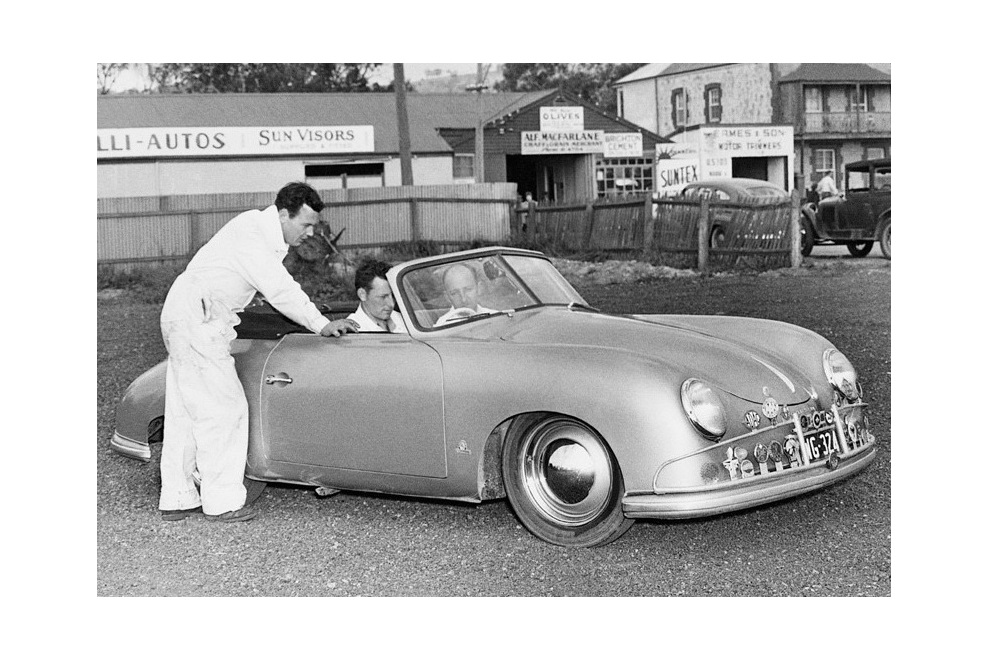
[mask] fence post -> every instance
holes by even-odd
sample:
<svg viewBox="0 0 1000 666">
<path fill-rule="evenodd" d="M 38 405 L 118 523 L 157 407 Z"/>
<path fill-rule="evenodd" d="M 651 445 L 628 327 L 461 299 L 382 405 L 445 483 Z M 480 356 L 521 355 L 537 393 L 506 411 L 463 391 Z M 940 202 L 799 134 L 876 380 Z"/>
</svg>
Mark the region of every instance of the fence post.
<svg viewBox="0 0 1000 666">
<path fill-rule="evenodd" d="M 709 203 L 707 198 L 703 198 L 700 203 L 698 223 L 698 272 L 705 272 L 707 268 L 708 260 L 709 230 Z"/>
<path fill-rule="evenodd" d="M 419 205 L 415 197 L 411 197 L 409 200 L 411 234 L 411 240 L 415 242 L 421 240 L 419 218 Z"/>
<path fill-rule="evenodd" d="M 533 244 L 537 238 L 536 215 L 536 202 L 531 201 L 528 202 L 527 223 L 527 230 L 528 238 Z"/>
<path fill-rule="evenodd" d="M 643 211 L 643 244 L 642 249 L 645 254 L 649 254 L 652 250 L 654 230 L 653 200 L 653 192 L 648 192 L 645 197 L 645 201 Z"/>
<path fill-rule="evenodd" d="M 596 212 L 592 201 L 587 201 L 584 216 L 584 232 L 583 237 L 581 240 L 581 250 L 585 250 L 590 249 L 595 222 Z"/>
<path fill-rule="evenodd" d="M 193 257 L 199 246 L 198 242 L 199 236 L 199 217 L 198 212 L 194 210 L 190 210 L 188 215 L 189 219 L 189 232 L 190 240 L 189 255 Z"/>
<path fill-rule="evenodd" d="M 791 267 L 796 268 L 800 267 L 802 262 L 801 245 L 801 236 L 800 209 L 801 205 L 799 189 L 794 189 L 792 193 L 791 204 L 791 218 L 789 226 L 791 237 Z"/>
</svg>

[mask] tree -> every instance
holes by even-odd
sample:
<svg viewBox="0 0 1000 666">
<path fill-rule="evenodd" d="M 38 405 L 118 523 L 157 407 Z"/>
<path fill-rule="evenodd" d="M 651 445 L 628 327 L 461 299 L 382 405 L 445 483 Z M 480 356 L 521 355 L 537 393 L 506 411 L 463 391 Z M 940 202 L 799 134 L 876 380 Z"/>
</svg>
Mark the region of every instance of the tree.
<svg viewBox="0 0 1000 666">
<path fill-rule="evenodd" d="M 643 63 L 505 63 L 502 69 L 503 79 L 495 85 L 496 90 L 529 91 L 559 88 L 597 106 L 607 112 L 615 114 L 617 110 L 617 103 L 612 84 L 617 80 L 633 72 L 640 67 Z"/>
<path fill-rule="evenodd" d="M 160 92 L 208 93 L 221 92 L 351 92 L 368 91 L 372 89 L 368 79 L 380 63 L 161 63 L 151 67 L 151 77 L 154 89 Z"/>
<path fill-rule="evenodd" d="M 108 94 L 120 73 L 128 68 L 128 63 L 97 63 L 97 93 L 103 95 Z"/>
</svg>

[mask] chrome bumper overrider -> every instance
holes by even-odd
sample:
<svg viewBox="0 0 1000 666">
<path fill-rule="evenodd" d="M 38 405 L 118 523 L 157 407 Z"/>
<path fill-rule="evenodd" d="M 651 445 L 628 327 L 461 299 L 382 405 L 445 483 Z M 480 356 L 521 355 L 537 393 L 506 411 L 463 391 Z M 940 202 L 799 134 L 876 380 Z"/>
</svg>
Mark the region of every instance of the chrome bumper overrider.
<svg viewBox="0 0 1000 666">
<path fill-rule="evenodd" d="M 630 518 L 645 518 L 676 519 L 706 516 L 743 509 L 787 498 L 826 486 L 859 472 L 874 460 L 876 447 L 872 444 L 847 457 L 841 458 L 835 469 L 821 463 L 795 469 L 794 473 L 755 478 L 752 482 L 722 486 L 718 485 L 671 491 L 662 494 L 646 493 L 627 494 L 623 499 L 624 514 Z"/>
<path fill-rule="evenodd" d="M 133 440 L 122 435 L 116 431 L 110 441 L 110 445 L 113 450 L 121 455 L 147 462 L 151 459 L 151 454 L 150 449 L 147 443 Z"/>
</svg>

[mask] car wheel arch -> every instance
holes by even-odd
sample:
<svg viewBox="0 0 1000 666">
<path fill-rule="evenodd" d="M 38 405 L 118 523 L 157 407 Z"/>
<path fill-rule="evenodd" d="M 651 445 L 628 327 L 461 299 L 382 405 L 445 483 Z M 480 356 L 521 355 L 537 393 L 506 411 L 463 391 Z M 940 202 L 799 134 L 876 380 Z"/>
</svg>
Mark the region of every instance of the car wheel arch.
<svg viewBox="0 0 1000 666">
<path fill-rule="evenodd" d="M 506 497 L 501 467 L 504 448 L 512 438 L 515 438 L 534 423 L 542 419 L 552 417 L 561 417 L 578 421 L 591 428 L 600 435 L 600 431 L 585 419 L 573 414 L 568 414 L 560 411 L 541 410 L 524 412 L 510 416 L 493 428 L 483 446 L 483 451 L 478 466 L 479 491 L 481 500 L 500 499 Z M 610 443 L 607 443 L 611 453 L 617 457 Z"/>
<path fill-rule="evenodd" d="M 512 418 L 501 448 L 501 474 L 508 501 L 521 523 L 534 535 L 554 545 L 569 547 L 593 547 L 607 544 L 621 536 L 631 527 L 633 520 L 625 517 L 621 507 L 625 481 L 616 455 L 603 435 L 585 421 L 572 416 L 555 412 L 533 412 Z M 591 453 L 582 459 L 583 467 L 578 470 L 555 463 L 555 457 L 572 449 Z"/>
</svg>

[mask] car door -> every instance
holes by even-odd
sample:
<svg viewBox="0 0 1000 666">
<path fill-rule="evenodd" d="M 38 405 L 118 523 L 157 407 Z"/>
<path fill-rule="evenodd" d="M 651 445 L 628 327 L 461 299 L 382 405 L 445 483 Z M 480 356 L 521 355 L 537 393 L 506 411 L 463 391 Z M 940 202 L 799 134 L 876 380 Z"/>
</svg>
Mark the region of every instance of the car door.
<svg viewBox="0 0 1000 666">
<path fill-rule="evenodd" d="M 875 230 L 875 214 L 872 206 L 871 183 L 871 174 L 869 169 L 862 170 L 848 171 L 845 198 L 838 210 L 838 225 L 840 229 L 846 232 L 845 237 L 850 238 L 873 238 Z"/>
<path fill-rule="evenodd" d="M 337 469 L 442 478 L 447 476 L 443 426 L 442 368 L 439 355 L 427 345 L 402 334 L 358 333 L 329 339 L 314 335 L 286 335 L 265 362 L 261 387 L 261 427 L 266 456 L 275 461 Z"/>
</svg>

